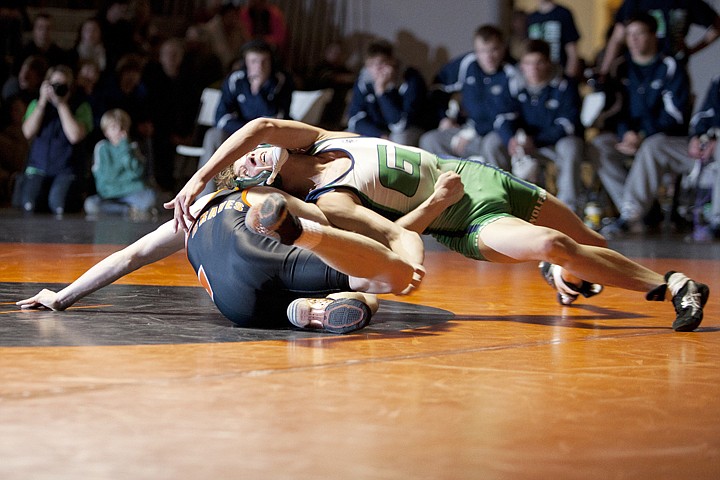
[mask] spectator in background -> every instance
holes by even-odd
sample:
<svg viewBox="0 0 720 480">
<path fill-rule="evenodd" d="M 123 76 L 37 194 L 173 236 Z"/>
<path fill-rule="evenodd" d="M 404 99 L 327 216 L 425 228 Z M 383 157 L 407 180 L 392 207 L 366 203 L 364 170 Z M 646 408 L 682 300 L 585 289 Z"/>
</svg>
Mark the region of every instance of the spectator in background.
<svg viewBox="0 0 720 480">
<path fill-rule="evenodd" d="M 128 137 L 131 121 L 127 113 L 119 109 L 113 109 L 103 114 L 100 123 L 102 131 L 106 138 L 97 143 L 94 150 L 92 172 L 95 182 L 97 194 L 88 197 L 84 203 L 85 214 L 96 215 L 101 213 L 127 215 L 133 218 L 145 218 L 151 214 L 156 202 L 156 195 L 154 190 L 145 185 L 145 164 L 136 144 L 131 142 Z"/>
<path fill-rule="evenodd" d="M 247 37 L 242 26 L 238 13 L 238 8 L 231 3 L 225 3 L 219 9 L 215 15 L 206 23 L 201 26 L 203 36 L 207 38 L 212 50 L 222 63 L 224 72 L 228 72 L 233 61 L 240 55 L 243 44 L 246 42 Z"/>
<path fill-rule="evenodd" d="M 528 13 L 522 10 L 514 9 L 511 18 L 510 32 L 508 40 L 508 61 L 515 64 L 522 55 L 528 37 L 527 24 Z"/>
<path fill-rule="evenodd" d="M 720 76 L 713 79 L 706 93 L 701 107 L 693 117 L 691 121 L 691 137 L 689 142 L 688 151 L 690 157 L 696 160 L 696 167 L 698 171 L 697 183 L 698 193 L 696 201 L 695 230 L 693 237 L 696 241 L 720 240 L 720 150 L 717 146 L 717 142 L 720 135 Z M 706 212 L 706 203 L 710 203 L 710 210 Z"/>
<path fill-rule="evenodd" d="M 480 156 L 486 161 L 499 165 L 509 163 L 506 146 L 496 129 L 512 115 L 514 106 L 512 93 L 516 93 L 519 86 L 519 74 L 515 68 L 505 62 L 506 48 L 501 30 L 491 25 L 484 25 L 477 29 L 474 36 L 474 51 L 457 58 L 445 65 L 437 75 L 430 93 L 436 98 L 444 114 L 437 129 L 425 133 L 420 139 L 420 147 L 438 155 L 460 157 Z M 452 94 L 460 94 L 460 112 L 447 109 L 448 100 Z"/>
<path fill-rule="evenodd" d="M 330 88 L 333 90 L 333 97 L 326 107 L 321 120 L 321 126 L 334 130 L 342 130 L 343 118 L 346 108 L 347 97 L 357 78 L 357 74 L 346 65 L 346 57 L 342 44 L 338 42 L 332 42 L 325 47 L 322 59 L 310 69 L 306 77 L 304 87 L 310 90 Z"/>
<path fill-rule="evenodd" d="M 186 31 L 185 36 L 185 68 L 191 71 L 196 78 L 199 86 L 204 88 L 216 83 L 219 85 L 225 73 L 224 67 L 219 57 L 213 52 L 205 30 L 196 25 L 190 25 Z"/>
<path fill-rule="evenodd" d="M 161 44 L 158 61 L 149 63 L 145 69 L 143 82 L 147 87 L 152 122 L 154 127 L 153 146 L 153 176 L 159 188 L 166 191 L 175 191 L 175 180 L 173 175 L 176 145 L 190 142 L 194 126 L 203 85 L 197 81 L 196 72 L 184 68 L 185 47 L 182 40 L 178 38 L 170 38 Z"/>
<path fill-rule="evenodd" d="M 84 94 L 93 111 L 94 124 L 93 133 L 97 130 L 99 131 L 99 122 L 101 117 L 104 112 L 104 105 L 100 88 L 101 74 L 101 70 L 97 63 L 91 59 L 81 60 L 78 65 L 77 70 L 76 86 L 79 92 Z M 96 141 L 91 144 L 96 144 Z"/>
<path fill-rule="evenodd" d="M 527 165 L 516 165 L 517 161 L 527 161 L 520 156 L 527 155 L 541 164 L 554 163 L 557 168 L 557 197 L 574 212 L 580 213 L 582 205 L 578 205 L 578 195 L 580 187 L 580 169 L 583 158 L 584 142 L 580 120 L 580 97 L 575 83 L 560 75 L 555 76 L 556 66 L 550 61 L 550 45 L 543 40 L 531 40 L 527 43 L 519 64 L 524 80 L 523 85 L 516 97 L 516 111 L 518 115 L 516 120 L 504 124 L 501 130 L 502 139 L 508 144 L 508 151 L 512 158 L 512 164 L 497 165 L 535 183 L 539 178 L 529 178 L 516 168 L 527 168 Z"/>
<path fill-rule="evenodd" d="M 251 41 L 243 49 L 244 67 L 230 74 L 224 81 L 221 87 L 222 94 L 216 113 L 215 127 L 210 128 L 204 136 L 203 145 L 204 153 L 199 162 L 199 167 L 205 164 L 218 147 L 233 133 L 255 118 L 266 117 L 289 119 L 289 112 L 294 86 L 292 77 L 274 68 L 275 64 L 272 49 L 267 43 L 260 41 Z M 215 185 L 211 182 L 206 188 L 206 193 L 214 191 Z"/>
<path fill-rule="evenodd" d="M 622 108 L 614 119 L 615 128 L 613 132 L 602 133 L 593 139 L 592 144 L 599 177 L 607 193 L 620 213 L 620 217 L 613 223 L 606 225 L 601 232 L 605 237 L 614 237 L 629 231 L 636 232 L 643 230 L 643 217 L 648 214 L 657 194 L 659 178 L 648 176 L 648 166 L 660 162 L 668 165 L 674 162 L 667 156 L 673 145 L 678 144 L 685 150 L 689 110 L 689 81 L 687 73 L 674 59 L 659 52 L 656 35 L 657 23 L 653 17 L 646 13 L 639 13 L 630 19 L 625 27 L 628 54 L 616 64 L 611 72 L 609 91 L 617 91 L 622 99 Z M 691 164 L 690 158 L 686 156 L 672 169 L 678 172 L 685 170 L 684 166 Z M 658 223 L 658 219 L 647 218 L 647 223 Z"/>
<path fill-rule="evenodd" d="M 604 55 L 598 73 L 602 76 L 607 75 L 610 71 L 612 63 L 621 53 L 621 48 L 626 39 L 626 26 L 629 19 L 641 12 L 647 13 L 654 17 L 658 26 L 656 35 L 659 42 L 658 48 L 661 53 L 673 57 L 682 64 L 686 64 L 690 56 L 696 53 L 714 42 L 720 35 L 720 17 L 714 9 L 703 0 L 624 0 L 622 4 L 616 13 L 613 30 L 606 46 Z M 693 45 L 687 45 L 686 38 L 691 25 L 698 25 L 707 29 L 704 35 Z"/>
<path fill-rule="evenodd" d="M 130 115 L 132 122 L 132 130 L 129 135 L 138 142 L 143 153 L 152 165 L 152 140 L 154 133 L 154 128 L 151 118 L 151 110 L 148 90 L 142 80 L 145 63 L 144 58 L 136 54 L 127 54 L 118 61 L 113 74 L 108 76 L 101 86 L 99 105 L 102 112 L 117 108 L 124 110 Z"/>
<path fill-rule="evenodd" d="M 39 96 L 40 87 L 45 77 L 48 68 L 48 64 L 44 56 L 32 55 L 24 60 L 16 77 L 12 75 L 4 84 L 2 90 L 2 100 L 4 101 L 12 97 L 16 96 L 23 100 L 26 105 Z"/>
<path fill-rule="evenodd" d="M 29 144 L 22 132 L 23 118 L 28 104 L 17 95 L 4 100 L 0 109 L 0 205 L 6 206 L 10 198 L 17 179 L 23 172 L 29 150 Z"/>
<path fill-rule="evenodd" d="M 537 10 L 529 14 L 527 21 L 528 38 L 544 40 L 550 47 L 550 59 L 555 65 L 560 65 L 565 75 L 570 78 L 579 79 L 582 73 L 581 61 L 578 52 L 577 43 L 580 37 L 571 11 L 551 0 L 539 0 Z"/>
<path fill-rule="evenodd" d="M 25 6 L 26 2 L 18 0 L 5 0 L 0 6 L 0 82 L 4 82 L 11 71 L 11 67 L 16 64 L 16 57 L 20 54 L 23 44 L 22 38 L 24 30 L 29 23 Z"/>
<path fill-rule="evenodd" d="M 353 93 L 348 112 L 348 130 L 364 136 L 372 136 L 391 140 L 406 145 L 417 146 L 420 135 L 424 132 L 425 106 L 427 91 L 425 82 L 419 71 L 411 67 L 402 67 L 398 59 L 394 56 L 393 47 L 389 42 L 382 40 L 371 42 L 367 50 L 364 69 L 360 73 L 353 89 Z"/>
<path fill-rule="evenodd" d="M 274 49 L 274 53 L 281 58 L 284 56 L 287 43 L 287 29 L 284 15 L 281 9 L 275 5 L 270 3 L 266 0 L 247 0 L 247 3 L 239 10 L 240 21 L 248 38 L 264 41 Z"/>
<path fill-rule="evenodd" d="M 32 35 L 29 41 L 25 43 L 19 54 L 15 60 L 15 72 L 19 72 L 20 67 L 25 60 L 31 56 L 40 56 L 44 57 L 50 67 L 66 63 L 67 57 L 67 53 L 53 40 L 53 24 L 51 15 L 40 13 L 34 18 L 32 29 Z"/>
<path fill-rule="evenodd" d="M 153 20 L 153 16 L 152 7 L 149 0 L 132 0 L 129 9 L 130 17 L 133 27 L 133 41 L 140 52 L 152 55 L 154 51 L 159 45 L 160 32 L 158 27 Z"/>
<path fill-rule="evenodd" d="M 133 37 L 134 28 L 132 24 L 129 20 L 129 0 L 107 0 L 105 6 L 99 10 L 97 17 L 96 17 L 100 25 L 107 56 L 107 62 L 106 69 L 110 71 L 114 70 L 117 64 L 122 57 L 130 53 L 138 53 L 138 48 Z"/>
<path fill-rule="evenodd" d="M 82 22 L 79 28 L 74 47 L 69 53 L 69 60 L 75 68 L 79 67 L 81 61 L 90 60 L 97 64 L 101 72 L 104 71 L 107 65 L 107 52 L 103 40 L 103 36 L 100 23 L 96 18 L 90 18 Z"/>
<path fill-rule="evenodd" d="M 73 72 L 69 67 L 61 65 L 49 68 L 47 76 L 41 87 L 39 99 L 32 101 L 28 107 L 22 127 L 23 134 L 31 143 L 25 172 L 20 188 L 20 200 L 24 212 L 33 212 L 40 208 L 46 198 L 51 212 L 59 216 L 74 207 L 73 202 L 78 200 L 81 192 L 76 184 L 84 164 L 82 142 L 93 126 L 91 108 L 82 95 L 75 95 Z"/>
</svg>

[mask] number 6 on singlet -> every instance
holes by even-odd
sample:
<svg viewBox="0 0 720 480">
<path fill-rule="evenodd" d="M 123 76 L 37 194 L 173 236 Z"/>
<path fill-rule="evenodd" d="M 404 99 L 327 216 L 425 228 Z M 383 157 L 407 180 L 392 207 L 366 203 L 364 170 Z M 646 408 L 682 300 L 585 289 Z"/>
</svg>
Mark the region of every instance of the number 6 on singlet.
<svg viewBox="0 0 720 480">
<path fill-rule="evenodd" d="M 392 147 L 388 150 L 388 145 L 378 145 L 379 178 L 382 185 L 387 188 L 397 191 L 411 198 L 417 191 L 420 181 L 420 168 L 421 160 L 420 153 L 401 148 Z"/>
</svg>

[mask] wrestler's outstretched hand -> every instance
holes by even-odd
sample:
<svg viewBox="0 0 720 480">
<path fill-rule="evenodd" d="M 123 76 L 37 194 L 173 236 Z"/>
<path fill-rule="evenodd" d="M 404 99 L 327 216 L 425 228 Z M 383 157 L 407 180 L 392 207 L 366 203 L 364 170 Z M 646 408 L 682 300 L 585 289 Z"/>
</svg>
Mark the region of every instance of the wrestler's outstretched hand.
<svg viewBox="0 0 720 480">
<path fill-rule="evenodd" d="M 43 289 L 39 293 L 32 297 L 16 302 L 16 305 L 20 306 L 23 309 L 31 309 L 46 308 L 54 310 L 64 310 L 57 300 L 58 294 L 55 292 L 47 289 Z"/>
<path fill-rule="evenodd" d="M 163 204 L 164 208 L 174 211 L 173 228 L 176 233 L 179 228 L 186 232 L 195 220 L 194 216 L 192 215 L 190 207 L 196 198 L 202 191 L 205 187 L 205 183 L 198 179 L 197 172 L 185 185 L 175 197 L 174 199 Z"/>
</svg>

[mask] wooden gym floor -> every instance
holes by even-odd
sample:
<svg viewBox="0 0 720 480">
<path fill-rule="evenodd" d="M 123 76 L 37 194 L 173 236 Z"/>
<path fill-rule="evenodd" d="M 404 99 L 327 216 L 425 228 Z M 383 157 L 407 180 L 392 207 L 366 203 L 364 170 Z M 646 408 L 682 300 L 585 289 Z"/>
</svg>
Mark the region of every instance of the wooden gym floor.
<svg viewBox="0 0 720 480">
<path fill-rule="evenodd" d="M 157 224 L 42 216 L 23 218 L 11 212 L 0 212 L 0 474 L 1 479 L 466 479 L 720 479 L 720 245 L 684 245 L 680 236 L 667 235 L 614 242 L 613 247 L 657 270 L 678 269 L 709 284 L 712 292 L 701 328 L 694 333 L 675 333 L 669 328 L 674 316 L 671 304 L 645 302 L 642 295 L 609 288 L 598 297 L 561 308 L 533 265 L 500 266 L 469 261 L 428 241 L 427 274 L 422 290 L 410 297 L 385 297 L 371 327 L 343 337 L 288 330 L 266 331 L 234 328 L 214 309 L 182 254 L 148 267 L 88 297 L 66 312 L 21 311 L 13 304 L 46 286 L 61 287 L 101 258 L 154 228 Z"/>
</svg>

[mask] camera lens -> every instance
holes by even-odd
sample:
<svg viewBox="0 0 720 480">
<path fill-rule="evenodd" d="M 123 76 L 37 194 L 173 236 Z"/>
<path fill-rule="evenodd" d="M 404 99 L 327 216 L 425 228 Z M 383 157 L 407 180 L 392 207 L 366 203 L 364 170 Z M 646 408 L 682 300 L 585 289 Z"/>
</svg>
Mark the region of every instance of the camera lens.
<svg viewBox="0 0 720 480">
<path fill-rule="evenodd" d="M 69 88 L 67 84 L 57 83 L 51 85 L 55 94 L 59 97 L 63 97 L 67 95 L 69 91 Z"/>
</svg>

